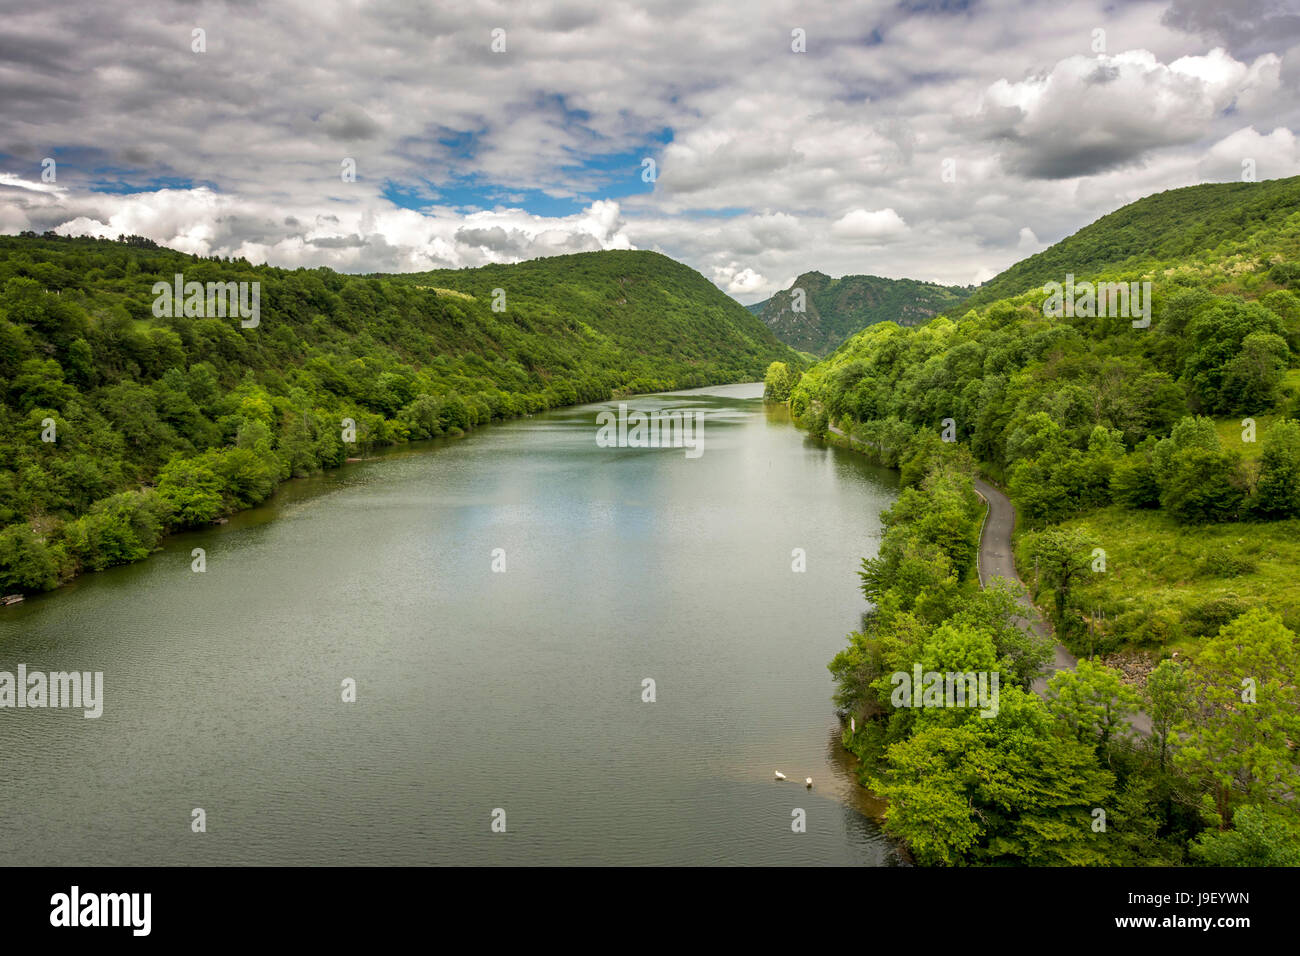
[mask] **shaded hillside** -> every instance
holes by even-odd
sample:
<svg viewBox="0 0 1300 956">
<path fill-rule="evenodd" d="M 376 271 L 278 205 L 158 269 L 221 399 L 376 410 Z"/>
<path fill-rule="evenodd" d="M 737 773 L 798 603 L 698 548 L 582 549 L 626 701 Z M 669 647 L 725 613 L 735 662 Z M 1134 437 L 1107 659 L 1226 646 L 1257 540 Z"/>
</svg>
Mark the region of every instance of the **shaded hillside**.
<svg viewBox="0 0 1300 956">
<path fill-rule="evenodd" d="M 848 336 L 878 322 L 895 321 L 903 325 L 915 325 L 962 301 L 968 293 L 966 289 L 907 279 L 888 279 L 875 276 L 854 275 L 833 279 L 819 271 L 800 275 L 792 286 L 762 303 L 751 307 L 780 340 L 799 350 L 821 355 L 831 352 Z M 796 311 L 796 289 L 804 291 L 803 312 Z"/>
</svg>

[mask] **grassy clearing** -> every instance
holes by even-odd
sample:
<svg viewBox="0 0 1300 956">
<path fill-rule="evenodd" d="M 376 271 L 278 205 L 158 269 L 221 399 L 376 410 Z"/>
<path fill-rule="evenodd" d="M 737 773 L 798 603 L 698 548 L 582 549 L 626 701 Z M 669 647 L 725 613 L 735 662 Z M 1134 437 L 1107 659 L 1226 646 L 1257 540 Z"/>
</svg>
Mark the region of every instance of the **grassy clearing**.
<svg viewBox="0 0 1300 956">
<path fill-rule="evenodd" d="M 1102 611 L 1098 652 L 1134 647 L 1163 653 L 1175 651 L 1193 656 L 1203 639 L 1239 613 L 1258 604 L 1280 612 L 1289 628 L 1300 628 L 1300 520 L 1196 526 L 1181 525 L 1156 511 L 1136 511 L 1113 505 L 1063 523 L 1063 527 L 1081 529 L 1105 549 L 1106 571 L 1088 575 L 1075 591 L 1077 602 L 1093 618 L 1095 609 Z M 1017 560 L 1027 584 L 1032 587 L 1033 563 L 1023 538 L 1016 537 Z"/>
<path fill-rule="evenodd" d="M 1251 415 L 1255 422 L 1255 440 L 1249 443 L 1243 439 L 1245 430 L 1242 424 L 1243 418 L 1218 419 L 1215 423 L 1215 429 L 1224 448 L 1239 451 L 1244 461 L 1256 461 L 1261 453 L 1263 436 L 1271 425 L 1278 420 L 1287 416 L 1274 412 Z"/>
</svg>

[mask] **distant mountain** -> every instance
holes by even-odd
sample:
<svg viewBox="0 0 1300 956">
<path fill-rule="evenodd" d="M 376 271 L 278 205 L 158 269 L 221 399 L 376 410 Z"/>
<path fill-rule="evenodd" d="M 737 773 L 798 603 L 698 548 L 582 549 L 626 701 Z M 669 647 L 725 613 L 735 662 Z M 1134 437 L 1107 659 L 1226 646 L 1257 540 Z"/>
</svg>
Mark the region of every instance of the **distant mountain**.
<svg viewBox="0 0 1300 956">
<path fill-rule="evenodd" d="M 891 279 L 867 275 L 851 275 L 836 279 L 815 271 L 800 275 L 791 287 L 762 302 L 746 307 L 762 320 L 778 339 L 802 351 L 825 355 L 833 351 L 849 336 L 877 322 L 894 321 L 902 325 L 915 325 L 947 309 L 957 306 L 969 293 L 968 289 L 908 279 Z M 796 311 L 798 295 L 796 290 L 802 290 L 802 311 Z"/>
<path fill-rule="evenodd" d="M 612 391 L 652 391 L 758 379 L 772 360 L 799 361 L 762 323 L 693 268 L 652 251 L 610 250 L 535 259 L 514 264 L 386 276 L 395 283 L 435 289 L 443 300 L 451 289 L 455 308 L 463 309 L 477 337 L 491 338 L 494 329 L 506 337 L 495 350 L 504 352 L 546 380 L 567 377 L 584 365 L 619 375 Z M 510 313 L 497 316 L 490 308 L 496 289 L 509 292 Z"/>
</svg>

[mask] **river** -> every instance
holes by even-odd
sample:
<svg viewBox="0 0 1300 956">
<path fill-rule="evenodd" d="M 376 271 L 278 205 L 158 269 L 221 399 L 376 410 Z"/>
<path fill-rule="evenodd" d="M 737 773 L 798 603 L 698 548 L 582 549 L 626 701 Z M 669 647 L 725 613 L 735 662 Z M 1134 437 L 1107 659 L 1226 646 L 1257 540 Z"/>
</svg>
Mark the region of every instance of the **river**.
<svg viewBox="0 0 1300 956">
<path fill-rule="evenodd" d="M 103 715 L 89 720 L 78 710 L 0 709 L 0 859 L 7 864 L 869 864 L 899 862 L 841 748 L 826 664 L 862 620 L 857 567 L 880 543 L 879 514 L 898 493 L 895 474 L 810 439 L 761 398 L 761 385 L 738 385 L 627 399 L 632 410 L 680 408 L 705 411 L 704 451 L 597 447 L 596 414 L 616 404 L 574 407 L 480 429 L 461 439 L 419 443 L 280 488 L 268 503 L 210 529 L 173 536 L 147 561 L 81 577 L 67 587 L 0 611 L 0 671 L 103 671 Z M 191 570 L 194 548 L 205 549 L 206 571 Z M 806 552 L 806 572 L 791 571 L 796 547 Z M 194 808 L 203 809 L 207 832 L 193 832 Z M 342 700 L 347 679 L 356 681 L 356 702 Z M 806 832 L 792 831 L 795 810 L 804 811 Z M 654 702 L 642 701 L 645 679 L 654 680 Z M 492 831 L 496 810 L 504 811 L 505 832 Z"/>
</svg>

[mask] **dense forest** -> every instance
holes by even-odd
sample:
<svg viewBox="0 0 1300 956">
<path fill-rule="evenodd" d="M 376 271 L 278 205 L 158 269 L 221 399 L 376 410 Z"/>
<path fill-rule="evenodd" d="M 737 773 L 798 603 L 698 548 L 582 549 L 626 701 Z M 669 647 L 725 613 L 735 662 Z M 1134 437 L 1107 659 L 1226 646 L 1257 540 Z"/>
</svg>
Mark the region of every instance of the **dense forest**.
<svg viewBox="0 0 1300 956">
<path fill-rule="evenodd" d="M 926 864 L 994 863 L 1300 865 L 1300 816 L 1293 799 L 1300 776 L 1300 581 L 1300 371 L 1300 178 L 1253 184 L 1208 185 L 1164 193 L 1125 207 L 992 280 L 962 311 L 910 329 L 891 322 L 865 329 L 804 375 L 780 362 L 768 369 L 767 395 L 788 402 L 798 422 L 830 440 L 851 443 L 901 472 L 905 491 L 889 513 L 879 554 L 862 565 L 862 589 L 873 610 L 831 666 L 865 782 L 890 801 L 886 825 Z M 1005 487 L 1018 511 L 1015 544 L 1020 575 L 1060 641 L 1081 657 L 1077 670 L 1057 672 L 1042 697 L 1029 690 L 1049 651 L 1015 626 L 1017 584 L 996 580 L 982 590 L 974 568 L 984 507 L 972 488 L 977 472 Z M 1003 674 L 1002 707 L 993 720 L 959 708 L 899 708 L 891 705 L 889 676 L 918 664 L 926 671 L 995 671 Z M 1053 315 L 1046 283 L 1065 281 L 1151 283 L 1150 319 L 1089 308 Z M 1139 712 L 1152 730 L 1134 731 Z"/>
<path fill-rule="evenodd" d="M 748 308 L 764 322 L 780 340 L 801 351 L 824 357 L 852 334 L 878 322 L 893 321 L 903 325 L 915 325 L 963 301 L 970 290 L 909 279 L 891 279 L 868 275 L 849 275 L 836 279 L 816 271 L 800 275 L 790 288 Z M 803 290 L 802 300 L 796 304 L 794 293 L 796 289 Z"/>
<path fill-rule="evenodd" d="M 481 423 L 619 395 L 758 379 L 772 360 L 801 361 L 749 313 L 693 270 L 656 253 L 611 251 L 549 258 L 512 266 L 404 275 L 348 276 L 324 268 L 288 270 L 180 253 L 136 236 L 112 241 L 49 235 L 0 236 L 0 588 L 4 593 L 48 590 L 77 573 L 141 559 L 172 529 L 200 525 L 265 500 L 280 481 L 340 464 L 374 446 L 462 433 Z M 220 309 L 207 283 L 259 283 L 260 313 L 254 326 Z M 207 294 L 158 311 L 154 283 L 172 284 L 177 273 Z"/>
</svg>

